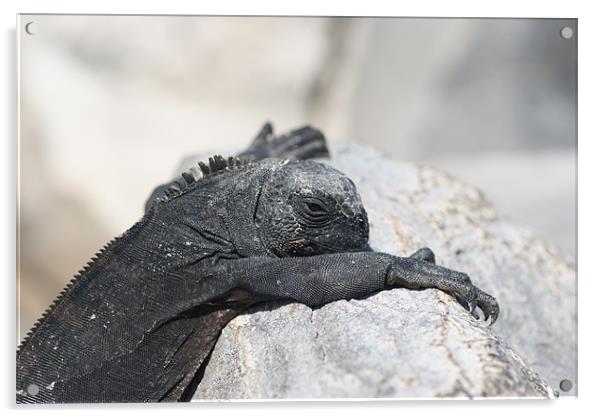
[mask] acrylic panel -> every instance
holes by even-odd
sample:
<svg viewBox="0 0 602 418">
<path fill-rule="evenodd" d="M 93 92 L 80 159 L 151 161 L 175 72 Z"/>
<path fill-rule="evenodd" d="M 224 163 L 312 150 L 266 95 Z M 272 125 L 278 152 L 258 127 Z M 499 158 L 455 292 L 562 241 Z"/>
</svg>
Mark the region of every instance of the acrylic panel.
<svg viewBox="0 0 602 418">
<path fill-rule="evenodd" d="M 18 122 L 19 126 L 17 328 L 17 402 L 139 402 L 262 399 L 552 398 L 577 395 L 576 154 L 577 19 L 512 19 L 70 15 L 18 15 Z"/>
</svg>

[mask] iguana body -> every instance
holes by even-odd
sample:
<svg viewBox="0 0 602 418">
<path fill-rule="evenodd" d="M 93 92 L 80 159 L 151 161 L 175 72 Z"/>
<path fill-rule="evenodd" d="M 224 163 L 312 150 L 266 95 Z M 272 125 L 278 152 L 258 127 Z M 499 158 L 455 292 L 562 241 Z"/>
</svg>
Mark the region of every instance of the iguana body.
<svg viewBox="0 0 602 418">
<path fill-rule="evenodd" d="M 265 157 L 308 158 L 327 154 L 321 133 L 308 127 L 271 140 L 271 128 L 266 125 L 249 150 L 241 155 L 252 162 L 214 157 L 208 166 L 200 165 L 203 176 L 186 173 L 186 184 L 173 183 L 156 189 L 147 205 L 146 215 L 136 225 L 107 245 L 67 287 L 21 345 L 17 354 L 17 402 L 128 402 L 188 400 L 202 375 L 202 367 L 226 322 L 254 303 L 269 300 L 293 300 L 315 307 L 339 299 L 357 298 L 393 286 L 417 288 L 436 287 L 452 294 L 496 320 L 498 309 L 494 299 L 473 286 L 467 276 L 435 265 L 433 253 L 424 248 L 408 259 L 371 251 L 368 245 L 368 218 L 352 182 L 340 172 L 318 162 Z"/>
</svg>

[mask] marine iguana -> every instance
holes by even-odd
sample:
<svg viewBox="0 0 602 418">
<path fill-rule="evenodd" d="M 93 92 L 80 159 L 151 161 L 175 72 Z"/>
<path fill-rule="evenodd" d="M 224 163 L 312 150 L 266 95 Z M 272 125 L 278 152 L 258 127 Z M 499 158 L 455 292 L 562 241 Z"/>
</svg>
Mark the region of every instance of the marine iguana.
<svg viewBox="0 0 602 418">
<path fill-rule="evenodd" d="M 373 251 L 370 247 L 368 217 L 353 182 L 342 173 L 322 163 L 308 159 L 329 155 L 323 134 L 308 126 L 276 137 L 270 124 L 265 125 L 247 150 L 235 158 L 214 157 L 197 169 L 183 174 L 183 179 L 156 188 L 147 202 L 144 216 L 139 222 L 104 247 L 68 285 L 32 329 L 17 350 L 17 403 L 189 401 L 200 380 L 207 360 L 224 325 L 250 305 L 272 300 L 295 301 L 315 307 L 340 299 L 360 298 L 388 288 L 403 287 L 412 289 L 437 288 L 457 297 L 473 314 L 477 306 L 493 324 L 500 310 L 494 298 L 474 286 L 467 275 L 436 265 L 434 253 L 426 247 L 406 258 Z"/>
</svg>

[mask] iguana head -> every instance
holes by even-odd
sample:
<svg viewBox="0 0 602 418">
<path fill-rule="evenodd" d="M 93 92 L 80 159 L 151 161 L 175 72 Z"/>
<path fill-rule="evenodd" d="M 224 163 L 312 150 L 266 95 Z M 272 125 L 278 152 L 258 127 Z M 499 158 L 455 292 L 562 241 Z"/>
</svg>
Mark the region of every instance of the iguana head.
<svg viewBox="0 0 602 418">
<path fill-rule="evenodd" d="M 368 218 L 354 184 L 350 179 L 340 172 L 324 164 L 308 160 L 286 162 L 271 174 L 265 182 L 254 218 L 267 250 L 279 256 L 303 256 L 337 252 L 345 252 L 364 249 L 368 246 L 369 233 Z"/>
</svg>

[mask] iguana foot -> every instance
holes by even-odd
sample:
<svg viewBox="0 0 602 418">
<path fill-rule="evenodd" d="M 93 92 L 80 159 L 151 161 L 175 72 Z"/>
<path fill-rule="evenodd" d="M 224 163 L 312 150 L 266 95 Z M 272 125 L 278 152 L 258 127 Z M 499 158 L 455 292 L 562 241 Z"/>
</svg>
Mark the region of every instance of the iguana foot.
<svg viewBox="0 0 602 418">
<path fill-rule="evenodd" d="M 482 311 L 484 320 L 490 319 L 490 325 L 495 322 L 499 313 L 499 306 L 493 297 L 474 286 L 466 274 L 435 265 L 430 262 L 421 260 L 418 256 L 406 258 L 398 258 L 392 265 L 387 277 L 387 285 L 412 289 L 437 288 L 455 297 L 475 318 L 480 319 L 476 311 L 477 307 Z"/>
<path fill-rule="evenodd" d="M 324 158 L 329 156 L 329 153 L 324 135 L 318 130 L 310 126 L 306 126 L 292 131 L 286 134 L 278 136 L 273 136 L 273 129 L 271 123 L 266 122 L 251 144 L 249 148 L 240 154 L 239 157 L 248 159 L 254 161 L 266 158 L 297 159 Z"/>
<path fill-rule="evenodd" d="M 410 254 L 410 258 L 416 259 L 434 264 L 436 264 L 435 255 L 431 249 L 425 247 L 420 249 L 411 255 Z"/>
</svg>

